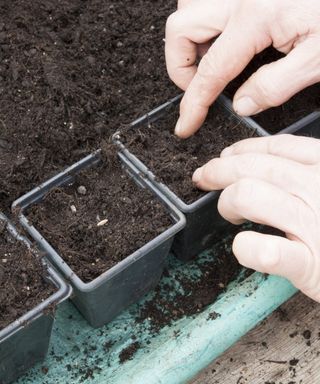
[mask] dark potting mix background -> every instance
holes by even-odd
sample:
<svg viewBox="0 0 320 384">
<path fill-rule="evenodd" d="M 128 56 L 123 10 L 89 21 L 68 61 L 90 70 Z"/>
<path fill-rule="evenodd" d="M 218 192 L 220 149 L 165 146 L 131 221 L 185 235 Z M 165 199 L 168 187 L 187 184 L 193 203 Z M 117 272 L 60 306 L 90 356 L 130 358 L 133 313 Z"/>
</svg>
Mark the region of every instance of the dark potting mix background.
<svg viewBox="0 0 320 384">
<path fill-rule="evenodd" d="M 19 0 L 10 2 L 0 1 L 0 210 L 7 211 L 15 199 L 46 179 L 98 147 L 102 139 L 107 139 L 119 128 L 177 94 L 178 90 L 169 80 L 166 74 L 163 50 L 165 19 L 176 8 L 176 1 L 93 1 L 69 0 L 54 2 L 50 0 L 23 1 Z"/>
<path fill-rule="evenodd" d="M 61 0 L 56 2 L 49 0 L 38 0 L 32 1 L 14 0 L 0 3 L 0 210 L 8 211 L 11 204 L 16 198 L 100 146 L 101 140 L 106 140 L 117 130 L 179 93 L 167 76 L 164 57 L 164 36 L 166 17 L 176 9 L 176 0 L 142 1 Z M 319 104 L 319 85 L 309 91 L 299 98 L 292 104 L 299 107 L 297 118 L 307 114 Z M 280 56 L 268 51 L 259 57 L 246 74 L 239 76 L 243 80 L 258 65 Z M 284 111 L 288 111 L 289 126 L 294 108 L 282 107 L 271 113 L 279 113 L 277 118 L 272 118 L 272 123 L 286 118 Z M 230 86 L 226 93 L 232 95 L 235 87 Z M 264 127 L 266 119 L 262 116 L 259 121 Z M 272 127 L 271 132 L 277 132 L 276 128 Z M 233 83 L 238 86 L 239 79 Z"/>
</svg>

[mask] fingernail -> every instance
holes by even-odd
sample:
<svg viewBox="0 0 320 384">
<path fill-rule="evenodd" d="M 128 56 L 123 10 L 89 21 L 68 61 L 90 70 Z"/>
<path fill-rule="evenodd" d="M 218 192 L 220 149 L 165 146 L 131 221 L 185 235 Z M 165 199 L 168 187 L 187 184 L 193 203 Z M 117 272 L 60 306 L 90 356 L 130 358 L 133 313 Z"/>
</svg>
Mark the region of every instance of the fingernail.
<svg viewBox="0 0 320 384">
<path fill-rule="evenodd" d="M 222 150 L 221 154 L 220 152 L 220 157 L 226 157 L 232 155 L 233 151 L 233 147 L 231 146 L 229 146 Z"/>
<path fill-rule="evenodd" d="M 182 131 L 181 121 L 180 118 L 179 118 L 176 124 L 175 129 L 175 135 L 180 136 L 180 134 Z"/>
<path fill-rule="evenodd" d="M 193 175 L 192 180 L 194 184 L 198 184 L 201 179 L 202 175 L 203 167 L 201 167 L 197 169 L 196 170 Z"/>
<path fill-rule="evenodd" d="M 247 96 L 238 99 L 234 101 L 234 109 L 236 113 L 242 116 L 249 116 L 255 114 L 256 114 L 262 111 L 262 108 L 261 108 L 256 104 L 254 100 Z"/>
</svg>

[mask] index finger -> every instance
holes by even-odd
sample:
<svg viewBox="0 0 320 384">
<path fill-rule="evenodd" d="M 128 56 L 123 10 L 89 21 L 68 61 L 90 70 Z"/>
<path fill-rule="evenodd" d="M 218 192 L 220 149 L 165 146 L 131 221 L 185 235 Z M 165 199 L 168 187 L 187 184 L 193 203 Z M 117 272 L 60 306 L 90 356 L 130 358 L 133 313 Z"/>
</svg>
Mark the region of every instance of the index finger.
<svg viewBox="0 0 320 384">
<path fill-rule="evenodd" d="M 202 59 L 195 74 L 186 91 L 180 105 L 180 117 L 177 123 L 176 130 L 176 134 L 183 138 L 187 138 L 196 132 L 203 123 L 207 115 L 209 108 L 228 83 L 241 73 L 254 56 L 256 54 L 271 44 L 270 38 L 263 30 L 260 22 L 256 20 L 253 22 L 244 18 L 240 18 L 235 21 L 230 21 L 224 31 L 216 40 Z"/>
</svg>

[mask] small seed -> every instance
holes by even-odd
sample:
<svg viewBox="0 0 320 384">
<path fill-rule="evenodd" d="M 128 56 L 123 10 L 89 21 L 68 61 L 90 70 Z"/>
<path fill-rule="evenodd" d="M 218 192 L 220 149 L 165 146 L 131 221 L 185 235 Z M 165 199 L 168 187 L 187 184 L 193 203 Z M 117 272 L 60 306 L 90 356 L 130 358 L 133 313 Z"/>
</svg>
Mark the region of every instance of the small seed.
<svg viewBox="0 0 320 384">
<path fill-rule="evenodd" d="M 76 205 L 71 205 L 70 208 L 73 213 L 76 213 L 77 211 L 77 210 L 75 206 Z"/>
<path fill-rule="evenodd" d="M 107 223 L 108 223 L 108 219 L 103 219 L 105 220 L 102 220 L 99 222 L 97 224 L 98 227 L 103 226 Z"/>
</svg>

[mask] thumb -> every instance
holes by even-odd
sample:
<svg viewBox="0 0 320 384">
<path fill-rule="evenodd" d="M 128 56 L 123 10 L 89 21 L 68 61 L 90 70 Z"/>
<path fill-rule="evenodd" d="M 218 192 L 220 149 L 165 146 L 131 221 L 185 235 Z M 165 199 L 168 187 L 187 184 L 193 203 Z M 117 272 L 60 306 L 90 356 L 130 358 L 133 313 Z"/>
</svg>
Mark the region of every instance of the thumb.
<svg viewBox="0 0 320 384">
<path fill-rule="evenodd" d="M 246 267 L 251 268 L 260 272 L 265 273 L 279 275 L 289 279 L 292 283 L 298 287 L 303 280 L 307 265 L 307 261 L 311 254 L 308 248 L 301 242 L 289 240 L 278 236 L 268 235 L 250 231 L 239 233 L 235 238 L 233 244 L 233 251 L 239 262 Z"/>
<path fill-rule="evenodd" d="M 235 94 L 233 106 L 235 111 L 240 115 L 247 116 L 256 114 L 271 107 L 279 106 L 288 100 L 294 95 L 305 88 L 320 81 L 320 36 L 315 37 L 310 37 L 298 45 L 285 57 L 273 63 L 263 66 L 244 83 Z"/>
</svg>

